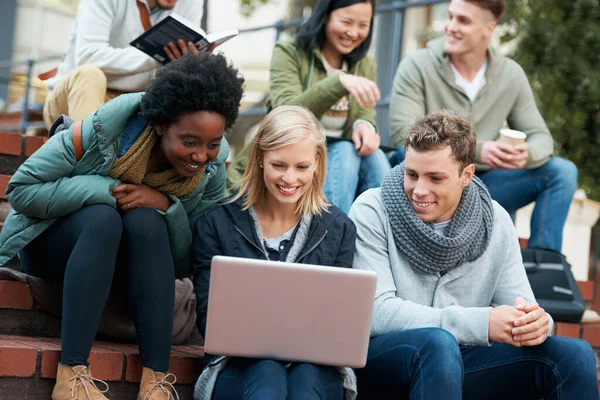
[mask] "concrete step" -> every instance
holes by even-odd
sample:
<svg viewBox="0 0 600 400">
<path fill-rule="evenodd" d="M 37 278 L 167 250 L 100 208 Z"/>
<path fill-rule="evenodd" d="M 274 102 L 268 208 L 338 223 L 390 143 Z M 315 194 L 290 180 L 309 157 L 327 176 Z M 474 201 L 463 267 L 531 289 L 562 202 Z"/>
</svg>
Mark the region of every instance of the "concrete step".
<svg viewBox="0 0 600 400">
<path fill-rule="evenodd" d="M 9 399 L 35 399 L 50 398 L 60 358 L 60 339 L 9 335 L 0 335 L 0 398 L 4 400 Z M 110 387 L 109 394 L 111 399 L 135 399 L 142 371 L 142 367 L 138 351 L 135 345 L 96 341 L 92 349 L 89 360 L 91 370 L 95 378 L 106 381 Z M 202 369 L 202 359 L 204 352 L 202 346 L 173 346 L 169 369 L 177 378 L 176 387 L 181 399 L 191 399 L 194 384 Z"/>
</svg>

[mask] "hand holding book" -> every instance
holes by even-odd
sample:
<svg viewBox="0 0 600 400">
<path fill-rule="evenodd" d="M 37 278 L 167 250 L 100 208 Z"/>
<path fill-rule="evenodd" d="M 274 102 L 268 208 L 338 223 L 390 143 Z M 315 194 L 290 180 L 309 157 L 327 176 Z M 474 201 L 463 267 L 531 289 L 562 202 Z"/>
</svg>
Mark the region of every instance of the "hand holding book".
<svg viewBox="0 0 600 400">
<path fill-rule="evenodd" d="M 130 43 L 133 46 L 147 54 L 163 64 L 166 64 L 175 59 L 177 59 L 190 52 L 194 54 L 200 51 L 211 51 L 219 45 L 240 33 L 235 29 L 206 34 L 201 28 L 175 13 L 173 13 L 146 31 L 141 35 Z"/>
</svg>

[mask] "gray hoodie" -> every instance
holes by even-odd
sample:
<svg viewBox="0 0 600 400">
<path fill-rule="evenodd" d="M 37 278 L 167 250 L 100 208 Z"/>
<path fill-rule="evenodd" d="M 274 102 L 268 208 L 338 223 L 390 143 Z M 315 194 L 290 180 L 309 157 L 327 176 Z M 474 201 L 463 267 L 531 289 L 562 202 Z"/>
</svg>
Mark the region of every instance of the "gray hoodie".
<svg viewBox="0 0 600 400">
<path fill-rule="evenodd" d="M 517 235 L 513 223 L 508 214 L 497 202 L 493 202 L 495 216 L 492 235 L 487 249 L 476 261 L 469 262 L 449 271 L 445 275 L 435 274 L 426 274 L 412 268 L 397 248 L 387 214 L 381 196 L 381 188 L 367 190 L 354 203 L 349 214 L 357 229 L 356 251 L 353 264 L 354 268 L 374 270 L 378 276 L 371 336 L 377 336 L 395 331 L 428 327 L 442 328 L 452 333 L 460 344 L 490 345 L 488 333 L 489 317 L 491 307 L 505 304 L 514 305 L 516 297 L 521 296 L 528 302 L 535 301 L 523 264 Z M 550 319 L 550 332 L 554 323 Z"/>
</svg>

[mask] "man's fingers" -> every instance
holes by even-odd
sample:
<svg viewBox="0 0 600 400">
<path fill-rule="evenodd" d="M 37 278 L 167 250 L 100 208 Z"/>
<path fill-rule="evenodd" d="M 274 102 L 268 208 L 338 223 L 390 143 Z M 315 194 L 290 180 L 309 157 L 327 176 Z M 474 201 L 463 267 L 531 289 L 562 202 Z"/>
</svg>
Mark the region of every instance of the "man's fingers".
<svg viewBox="0 0 600 400">
<path fill-rule="evenodd" d="M 188 53 L 188 48 L 184 40 L 180 39 L 178 41 L 179 46 L 181 50 L 182 55 L 184 55 Z"/>
<path fill-rule="evenodd" d="M 516 298 L 515 303 L 515 308 L 517 308 L 519 310 L 523 310 L 524 306 L 525 308 L 526 301 L 520 296 Z"/>
<path fill-rule="evenodd" d="M 516 329 L 520 332 L 527 332 L 531 330 L 524 330 L 528 325 L 539 320 L 543 321 L 548 319 L 548 318 L 544 310 L 540 308 L 532 311 L 528 313 L 514 321 L 515 328 L 512 330 Z"/>
<path fill-rule="evenodd" d="M 506 143 L 498 142 L 497 141 L 496 148 L 497 149 L 498 149 L 505 153 L 516 155 L 520 153 L 514 146 Z"/>
<path fill-rule="evenodd" d="M 534 340 L 541 336 L 546 336 L 547 334 L 548 329 L 547 324 L 544 324 L 537 329 L 531 332 L 523 334 L 513 336 L 513 340 L 517 342 L 525 342 L 529 341 Z"/>
<path fill-rule="evenodd" d="M 199 52 L 198 48 L 192 42 L 188 42 L 188 46 L 189 50 L 192 54 L 198 54 Z"/>
<path fill-rule="evenodd" d="M 538 303 L 526 303 L 524 308 L 522 311 L 526 312 L 524 313 L 529 313 L 535 310 L 540 308 Z"/>
<path fill-rule="evenodd" d="M 168 42 L 167 46 L 168 46 L 175 58 L 177 59 L 181 58 L 182 55 L 176 44 L 172 42 Z"/>
<path fill-rule="evenodd" d="M 173 61 L 177 59 L 173 53 L 168 46 L 164 46 L 164 50 L 170 60 Z"/>
<path fill-rule="evenodd" d="M 531 338 L 526 338 L 524 334 L 523 337 L 519 339 L 519 343 L 523 346 L 536 346 L 544 342 L 548 335 L 548 325 L 542 327 L 537 331 L 530 334 Z"/>
</svg>

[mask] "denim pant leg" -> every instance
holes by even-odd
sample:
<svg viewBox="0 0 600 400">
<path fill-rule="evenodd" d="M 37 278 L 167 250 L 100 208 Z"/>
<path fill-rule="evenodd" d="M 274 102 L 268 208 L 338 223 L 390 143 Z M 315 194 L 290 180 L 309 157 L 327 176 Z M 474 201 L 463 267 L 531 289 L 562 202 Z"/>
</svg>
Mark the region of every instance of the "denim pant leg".
<svg viewBox="0 0 600 400">
<path fill-rule="evenodd" d="M 169 368 L 169 362 L 171 349 L 174 305 L 175 275 L 165 218 L 155 210 L 147 208 L 142 208 L 131 211 L 123 216 L 123 232 L 122 247 L 126 255 L 128 275 L 128 296 L 133 312 L 142 365 L 158 372 L 167 372 Z"/>
<path fill-rule="evenodd" d="M 25 272 L 51 282 L 63 284 L 62 322 L 61 339 L 61 363 L 69 366 L 86 365 L 89 355 L 112 284 L 118 250 L 120 245 L 122 229 L 121 215 L 112 207 L 105 205 L 93 205 L 84 208 L 68 216 L 61 218 L 20 252 L 21 261 Z"/>
<path fill-rule="evenodd" d="M 366 367 L 356 370 L 358 381 L 358 391 L 360 399 L 437 399 L 458 400 L 462 399 L 462 386 L 463 368 L 461 355 L 457 341 L 448 331 L 437 328 L 423 328 L 395 332 L 371 338 L 369 345 Z"/>
<path fill-rule="evenodd" d="M 518 348 L 507 344 L 495 343 L 490 347 L 474 346 L 466 346 L 462 348 L 464 371 L 463 399 L 512 399 L 517 400 L 521 399 L 578 400 L 598 400 L 598 385 L 594 352 L 589 344 L 583 340 L 560 337 L 550 337 L 539 346 Z"/>
<path fill-rule="evenodd" d="M 231 360 L 218 377 L 213 396 L 213 400 L 285 400 L 287 397 L 287 372 L 283 363 L 277 361 L 236 358 Z"/>
<path fill-rule="evenodd" d="M 404 146 L 400 146 L 396 151 L 390 158 L 389 160 L 392 168 L 398 165 L 404 161 L 405 159 L 405 148 Z"/>
<path fill-rule="evenodd" d="M 390 171 L 391 167 L 386 155 L 380 148 L 372 154 L 361 158 L 361 162 L 360 166 L 358 188 L 356 195 L 357 196 L 369 189 L 379 187 L 386 174 Z"/>
<path fill-rule="evenodd" d="M 344 396 L 343 384 L 339 370 L 335 367 L 319 365 L 307 363 L 300 363 L 292 366 L 288 371 L 288 400 L 315 400 L 319 399 L 326 400 L 342 400 Z"/>
<path fill-rule="evenodd" d="M 324 190 L 326 196 L 330 202 L 347 214 L 354 200 L 359 181 L 359 172 L 361 165 L 361 159 L 356 151 L 352 142 L 344 141 L 339 141 L 328 145 L 328 150 L 327 173 L 325 181 Z"/>
<path fill-rule="evenodd" d="M 572 162 L 558 157 L 552 157 L 547 163 L 540 167 L 533 169 L 511 170 L 492 170 L 478 174 L 487 187 L 492 197 L 510 213 L 532 202 L 536 201 L 531 220 L 531 235 L 528 243 L 528 247 L 541 247 L 561 252 L 563 230 L 572 199 L 577 185 L 577 168 Z"/>
</svg>

